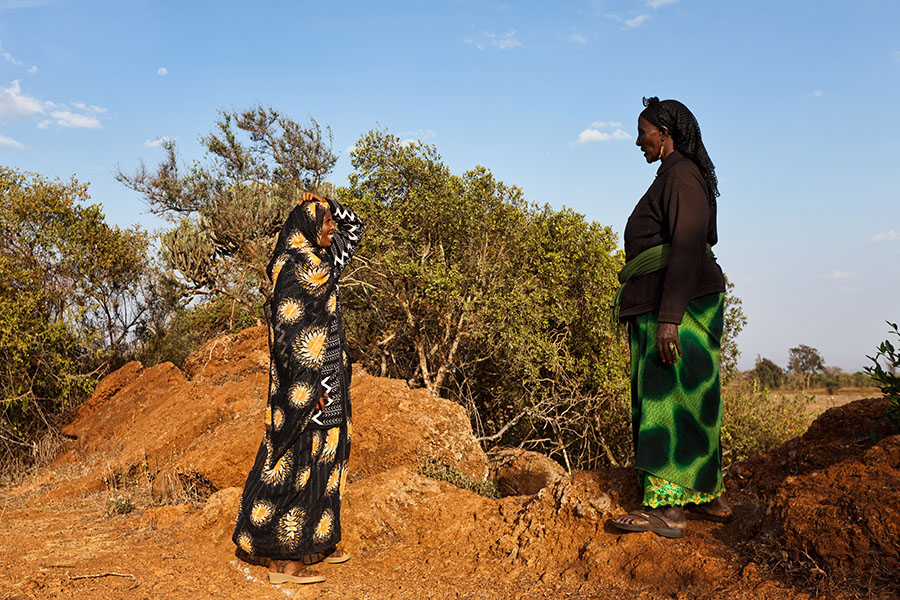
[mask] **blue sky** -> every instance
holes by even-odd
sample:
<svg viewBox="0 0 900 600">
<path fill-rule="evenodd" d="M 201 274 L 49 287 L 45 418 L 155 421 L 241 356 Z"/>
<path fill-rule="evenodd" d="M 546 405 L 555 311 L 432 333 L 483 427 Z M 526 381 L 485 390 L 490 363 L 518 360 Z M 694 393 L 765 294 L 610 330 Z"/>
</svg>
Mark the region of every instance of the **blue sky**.
<svg viewBox="0 0 900 600">
<path fill-rule="evenodd" d="M 504 182 L 522 187 L 529 201 L 573 208 L 620 233 L 633 206 L 653 179 L 656 166 L 647 165 L 633 144 L 642 95 L 681 99 L 695 112 L 720 179 L 718 258 L 743 301 L 749 323 L 739 339 L 742 368 L 751 368 L 757 353 L 786 365 L 788 348 L 803 343 L 820 349 L 827 364 L 857 371 L 886 334 L 885 320 L 900 321 L 900 189 L 895 181 L 900 148 L 900 2 L 893 0 L 828 1 L 606 0 L 547 3 L 452 0 L 409 2 L 115 2 L 60 0 L 0 0 L 0 162 L 20 169 L 90 182 L 93 201 L 102 203 L 110 222 L 160 227 L 137 196 L 114 181 L 114 168 L 156 163 L 163 155 L 155 140 L 172 136 L 186 161 L 201 158 L 198 137 L 209 131 L 219 107 L 243 108 L 262 101 L 301 121 L 310 116 L 332 127 L 340 159 L 331 181 L 341 186 L 351 169 L 347 151 L 363 133 L 379 125 L 402 137 L 432 142 L 455 172 L 483 164 Z"/>
</svg>

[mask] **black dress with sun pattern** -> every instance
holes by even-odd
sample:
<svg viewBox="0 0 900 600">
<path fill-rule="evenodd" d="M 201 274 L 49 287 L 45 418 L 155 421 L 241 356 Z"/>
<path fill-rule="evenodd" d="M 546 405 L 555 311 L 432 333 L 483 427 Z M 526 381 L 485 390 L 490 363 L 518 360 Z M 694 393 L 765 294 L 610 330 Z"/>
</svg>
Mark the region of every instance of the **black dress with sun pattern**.
<svg viewBox="0 0 900 600">
<path fill-rule="evenodd" d="M 303 203 L 292 210 L 281 231 L 267 272 L 275 287 L 265 306 L 269 329 L 270 381 L 265 423 L 265 434 L 245 484 L 232 541 L 247 554 L 275 559 L 296 560 L 334 547 L 341 538 L 340 505 L 346 482 L 352 425 L 349 391 L 351 370 L 345 348 L 337 281 L 359 243 L 365 227 L 357 216 L 335 200 Z M 337 230 L 328 249 L 318 245 L 326 211 L 331 210 Z M 324 397 L 325 410 L 318 409 L 318 400 Z"/>
</svg>

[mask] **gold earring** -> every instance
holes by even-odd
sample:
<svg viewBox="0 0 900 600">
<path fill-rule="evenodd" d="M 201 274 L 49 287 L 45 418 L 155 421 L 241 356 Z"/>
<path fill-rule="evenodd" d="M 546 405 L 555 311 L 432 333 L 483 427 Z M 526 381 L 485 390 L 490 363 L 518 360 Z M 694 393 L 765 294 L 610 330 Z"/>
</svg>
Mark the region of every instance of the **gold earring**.
<svg viewBox="0 0 900 600">
<path fill-rule="evenodd" d="M 664 139 L 661 139 L 662 144 L 661 145 L 658 157 L 660 160 L 664 159 Z"/>
</svg>

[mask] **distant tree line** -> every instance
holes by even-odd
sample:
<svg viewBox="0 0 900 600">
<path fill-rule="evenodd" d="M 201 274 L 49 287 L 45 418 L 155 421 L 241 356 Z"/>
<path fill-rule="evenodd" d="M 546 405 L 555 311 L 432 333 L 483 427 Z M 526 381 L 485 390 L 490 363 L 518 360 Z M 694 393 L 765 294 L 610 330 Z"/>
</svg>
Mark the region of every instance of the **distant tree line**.
<svg viewBox="0 0 900 600">
<path fill-rule="evenodd" d="M 853 373 L 845 373 L 839 367 L 827 366 L 820 352 L 815 348 L 802 344 L 789 349 L 789 358 L 787 368 L 783 369 L 771 360 L 757 355 L 754 368 L 747 374 L 766 389 L 773 390 L 785 387 L 794 388 L 824 387 L 830 394 L 841 388 L 858 387 L 870 387 L 874 385 L 874 381 L 868 373 L 861 371 Z"/>
</svg>

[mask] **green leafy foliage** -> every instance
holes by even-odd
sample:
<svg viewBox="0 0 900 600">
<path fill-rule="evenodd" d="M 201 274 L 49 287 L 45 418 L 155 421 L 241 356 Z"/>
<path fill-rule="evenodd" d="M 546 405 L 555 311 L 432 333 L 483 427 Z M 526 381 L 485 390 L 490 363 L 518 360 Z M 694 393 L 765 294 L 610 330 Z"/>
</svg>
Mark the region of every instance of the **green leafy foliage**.
<svg viewBox="0 0 900 600">
<path fill-rule="evenodd" d="M 738 373 L 738 360 L 741 354 L 736 339 L 747 323 L 747 319 L 742 309 L 742 301 L 734 292 L 734 283 L 726 277 L 726 286 L 724 312 L 724 326 L 720 349 L 720 364 L 723 383 L 729 383 Z"/>
<path fill-rule="evenodd" d="M 805 378 L 805 386 L 809 387 L 812 376 L 823 371 L 824 367 L 824 360 L 817 349 L 802 344 L 797 347 L 789 349 L 789 358 L 788 369 L 792 372 Z"/>
<path fill-rule="evenodd" d="M 226 298 L 238 303 L 250 315 L 261 297 L 270 293 L 265 268 L 281 226 L 303 189 L 320 189 L 337 159 L 331 150 L 331 133 L 329 128 L 322 129 L 314 119 L 304 126 L 262 105 L 243 111 L 221 110 L 212 133 L 200 138 L 208 159 L 206 164 L 196 163 L 188 167 L 179 164 L 174 141 L 165 142 L 166 157 L 152 173 L 143 164 L 133 173 L 117 172 L 117 179 L 143 196 L 153 212 L 173 222 L 175 227 L 161 235 L 161 254 L 166 274 L 182 298 Z"/>
<path fill-rule="evenodd" d="M 5 466 L 34 456 L 44 432 L 53 429 L 59 416 L 69 410 L 77 400 L 90 392 L 107 367 L 124 351 L 146 310 L 144 276 L 148 238 L 140 228 L 123 229 L 106 224 L 100 205 L 88 205 L 87 186 L 74 181 L 56 181 L 0 166 L 0 462 Z"/>
<path fill-rule="evenodd" d="M 774 394 L 754 380 L 750 383 L 737 381 L 723 388 L 724 415 L 721 432 L 723 452 L 723 466 L 727 466 L 738 460 L 776 448 L 790 439 L 803 433 L 813 418 L 807 408 L 815 397 L 795 394 Z"/>
<path fill-rule="evenodd" d="M 499 499 L 499 493 L 494 484 L 489 479 L 480 480 L 476 480 L 463 473 L 456 465 L 448 465 L 441 462 L 433 461 L 426 461 L 418 469 L 418 474 L 440 481 L 444 481 L 463 489 L 470 491 L 482 496 L 493 499 Z"/>
<path fill-rule="evenodd" d="M 878 383 L 883 394 L 891 400 L 886 414 L 894 425 L 900 427 L 900 377 L 897 373 L 900 368 L 900 348 L 895 348 L 888 338 L 880 343 L 874 356 L 866 356 L 872 361 L 873 365 L 864 367 L 865 371 Z M 897 323 L 886 322 L 890 328 L 889 335 L 900 337 Z"/>
<path fill-rule="evenodd" d="M 785 375 L 784 370 L 768 358 L 757 356 L 754 368 L 751 373 L 752 378 L 759 382 L 759 385 L 766 389 L 775 390 L 781 387 L 785 382 Z"/>
<path fill-rule="evenodd" d="M 525 203 L 520 188 L 504 185 L 482 166 L 458 175 L 449 172 L 434 147 L 419 143 L 407 144 L 385 131 L 371 131 L 356 143 L 352 158 L 355 169 L 342 199 L 366 221 L 368 230 L 353 267 L 345 275 L 342 291 L 349 339 L 368 368 L 383 375 L 406 379 L 465 405 L 478 433 L 494 440 L 500 431 L 510 443 L 529 442 L 571 466 L 592 466 L 608 455 L 596 441 L 604 438 L 590 415 L 581 414 L 578 428 L 566 421 L 588 403 L 615 405 L 627 390 L 627 353 L 605 318 L 622 261 L 614 232 L 568 209 L 558 211 Z"/>
</svg>

